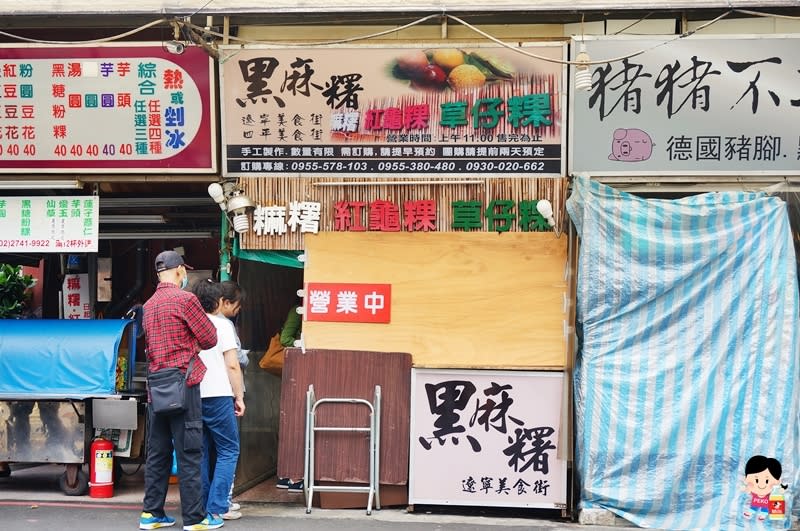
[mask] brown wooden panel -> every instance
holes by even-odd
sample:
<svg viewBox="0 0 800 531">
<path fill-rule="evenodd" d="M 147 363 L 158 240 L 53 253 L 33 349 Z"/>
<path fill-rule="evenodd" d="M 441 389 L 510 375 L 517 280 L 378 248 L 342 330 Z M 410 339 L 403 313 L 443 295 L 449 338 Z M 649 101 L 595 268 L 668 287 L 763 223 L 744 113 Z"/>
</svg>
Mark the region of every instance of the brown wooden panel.
<svg viewBox="0 0 800 531">
<path fill-rule="evenodd" d="M 287 349 L 282 378 L 279 445 L 278 450 L 278 475 L 282 477 L 301 478 L 304 472 L 304 452 L 306 397 L 308 386 L 313 384 L 316 398 L 361 398 L 372 402 L 375 385 L 380 385 L 382 397 L 380 443 L 380 484 L 406 485 L 408 479 L 411 355 L 407 353 L 397 353 L 312 349 L 303 354 L 298 348 Z M 318 433 L 316 437 L 316 480 L 367 484 L 369 467 L 368 433 Z M 324 404 L 318 410 L 316 426 L 369 426 L 368 409 L 363 406 Z"/>
<path fill-rule="evenodd" d="M 306 321 L 303 328 L 305 345 L 309 348 L 345 349 L 372 351 L 406 351 L 412 354 L 414 367 L 560 369 L 566 365 L 566 354 L 564 297 L 569 293 L 564 274 L 567 263 L 567 235 L 556 236 L 552 233 L 363 233 L 341 232 L 307 236 L 305 282 L 391 283 L 391 322 L 387 324 Z"/>
</svg>

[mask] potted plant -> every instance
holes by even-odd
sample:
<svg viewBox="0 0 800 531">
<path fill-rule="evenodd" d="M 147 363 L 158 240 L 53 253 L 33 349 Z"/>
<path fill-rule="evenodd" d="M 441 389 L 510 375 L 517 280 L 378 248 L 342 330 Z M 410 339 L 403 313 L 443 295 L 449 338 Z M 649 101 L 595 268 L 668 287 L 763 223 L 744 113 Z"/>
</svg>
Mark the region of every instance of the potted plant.
<svg viewBox="0 0 800 531">
<path fill-rule="evenodd" d="M 0 264 L 0 318 L 7 319 L 20 318 L 26 308 L 26 302 L 29 296 L 27 290 L 33 287 L 36 281 L 31 275 L 22 274 L 22 266 L 6 264 Z"/>
</svg>

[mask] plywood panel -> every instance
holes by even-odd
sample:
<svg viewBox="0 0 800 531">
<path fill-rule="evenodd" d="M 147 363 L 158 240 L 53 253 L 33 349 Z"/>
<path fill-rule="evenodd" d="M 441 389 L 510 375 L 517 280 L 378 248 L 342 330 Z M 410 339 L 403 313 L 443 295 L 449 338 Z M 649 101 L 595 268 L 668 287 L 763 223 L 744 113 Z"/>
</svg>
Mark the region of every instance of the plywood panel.
<svg viewBox="0 0 800 531">
<path fill-rule="evenodd" d="M 557 237 L 552 233 L 323 233 L 305 238 L 307 255 L 304 282 L 337 282 L 388 283 L 392 285 L 391 324 L 335 323 L 309 321 L 304 324 L 304 339 L 308 348 L 411 352 L 415 367 L 490 368 L 563 368 L 565 364 L 564 314 L 563 302 L 567 287 L 564 277 L 567 236 Z"/>
</svg>

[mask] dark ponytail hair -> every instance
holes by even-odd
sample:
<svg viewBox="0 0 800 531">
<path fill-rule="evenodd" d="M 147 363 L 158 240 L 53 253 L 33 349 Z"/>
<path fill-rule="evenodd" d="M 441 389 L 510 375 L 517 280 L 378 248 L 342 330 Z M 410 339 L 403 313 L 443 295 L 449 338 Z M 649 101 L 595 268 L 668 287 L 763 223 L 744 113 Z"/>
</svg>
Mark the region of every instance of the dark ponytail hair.
<svg viewBox="0 0 800 531">
<path fill-rule="evenodd" d="M 245 298 L 245 291 L 238 283 L 232 280 L 226 280 L 221 282 L 220 283 L 222 292 L 221 297 L 225 300 L 232 303 L 243 302 Z"/>
<path fill-rule="evenodd" d="M 205 280 L 196 282 L 192 287 L 192 291 L 200 302 L 204 310 L 208 313 L 215 313 L 218 309 L 220 298 L 223 297 L 221 284 L 210 279 Z"/>
</svg>

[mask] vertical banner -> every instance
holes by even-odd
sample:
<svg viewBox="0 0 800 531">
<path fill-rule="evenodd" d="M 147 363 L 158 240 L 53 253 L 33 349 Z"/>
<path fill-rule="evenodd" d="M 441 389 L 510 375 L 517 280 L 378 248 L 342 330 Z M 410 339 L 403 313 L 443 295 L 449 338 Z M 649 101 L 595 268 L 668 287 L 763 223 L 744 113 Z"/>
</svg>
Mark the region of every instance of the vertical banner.
<svg viewBox="0 0 800 531">
<path fill-rule="evenodd" d="M 567 483 L 566 478 L 567 462 L 557 458 L 561 420 L 561 408 L 564 373 L 484 370 L 412 369 L 411 467 L 409 482 L 409 503 L 482 506 L 554 508 L 566 508 Z"/>
<path fill-rule="evenodd" d="M 92 319 L 92 312 L 89 289 L 89 283 L 88 274 L 67 274 L 64 279 L 62 288 L 63 304 L 63 311 L 64 319 Z"/>
</svg>

